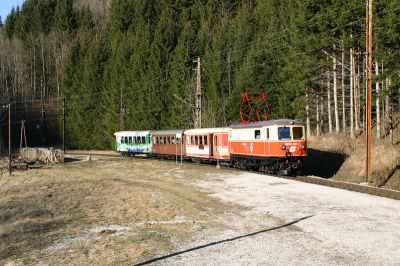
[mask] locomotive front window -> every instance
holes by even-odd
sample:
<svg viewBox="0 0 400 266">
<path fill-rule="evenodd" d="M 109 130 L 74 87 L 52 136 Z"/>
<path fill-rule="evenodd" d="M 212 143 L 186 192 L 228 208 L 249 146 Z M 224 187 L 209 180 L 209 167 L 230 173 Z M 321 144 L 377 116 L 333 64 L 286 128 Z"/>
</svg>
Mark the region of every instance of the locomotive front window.
<svg viewBox="0 0 400 266">
<path fill-rule="evenodd" d="M 302 140 L 304 139 L 303 128 L 304 127 L 293 127 L 292 132 L 293 130 L 293 139 L 296 140 Z"/>
<path fill-rule="evenodd" d="M 291 136 L 290 127 L 278 127 L 278 136 L 279 140 L 291 140 Z"/>
</svg>

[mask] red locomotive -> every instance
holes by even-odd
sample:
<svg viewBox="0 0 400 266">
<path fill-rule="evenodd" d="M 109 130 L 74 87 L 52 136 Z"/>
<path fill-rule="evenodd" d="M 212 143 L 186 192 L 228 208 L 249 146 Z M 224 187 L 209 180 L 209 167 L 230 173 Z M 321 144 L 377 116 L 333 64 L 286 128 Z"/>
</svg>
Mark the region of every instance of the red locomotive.
<svg viewBox="0 0 400 266">
<path fill-rule="evenodd" d="M 295 174 L 302 169 L 302 161 L 307 155 L 307 148 L 304 123 L 296 120 L 272 120 L 270 121 L 264 121 L 246 124 L 232 125 L 229 134 L 229 152 L 231 156 L 231 162 L 234 167 L 244 169 L 248 168 L 271 173 L 279 173 L 283 175 Z"/>
</svg>

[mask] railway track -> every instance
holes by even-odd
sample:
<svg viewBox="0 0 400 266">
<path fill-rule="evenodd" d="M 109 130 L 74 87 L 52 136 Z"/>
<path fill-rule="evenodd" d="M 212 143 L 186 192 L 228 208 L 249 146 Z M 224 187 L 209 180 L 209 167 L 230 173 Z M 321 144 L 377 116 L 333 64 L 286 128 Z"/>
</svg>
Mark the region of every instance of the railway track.
<svg viewBox="0 0 400 266">
<path fill-rule="evenodd" d="M 301 176 L 291 177 L 268 174 L 256 171 L 248 170 L 243 170 L 221 165 L 220 167 L 230 169 L 237 171 L 244 171 L 267 175 L 276 177 L 284 179 L 294 180 L 306 183 L 315 184 L 341 189 L 372 195 L 395 199 L 400 201 L 400 191 L 398 191 L 364 185 L 353 183 L 346 182 L 327 179 L 317 177 L 307 176 Z M 66 156 L 85 156 L 98 157 L 121 158 L 126 158 L 128 157 L 117 154 L 95 153 L 87 153 L 71 152 L 66 154 Z M 208 166 L 208 167 L 212 164 L 199 164 L 186 161 L 181 162 L 186 165 Z M 135 156 L 137 157 L 130 157 L 128 158 L 136 159 L 156 160 L 159 161 L 159 159 Z M 163 160 L 163 161 L 172 163 L 176 161 L 170 160 Z"/>
</svg>

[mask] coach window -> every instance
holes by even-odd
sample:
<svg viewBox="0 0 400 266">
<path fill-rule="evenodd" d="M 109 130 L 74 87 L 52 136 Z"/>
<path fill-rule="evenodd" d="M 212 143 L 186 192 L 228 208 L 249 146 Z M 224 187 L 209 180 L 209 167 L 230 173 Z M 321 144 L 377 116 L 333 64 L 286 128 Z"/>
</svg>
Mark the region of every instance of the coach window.
<svg viewBox="0 0 400 266">
<path fill-rule="evenodd" d="M 168 136 L 167 139 L 167 144 L 171 144 L 170 136 Z"/>
<path fill-rule="evenodd" d="M 124 137 L 121 137 L 121 143 L 124 143 Z"/>
<path fill-rule="evenodd" d="M 260 139 L 261 137 L 261 131 L 259 130 L 255 130 L 255 139 Z"/>
<path fill-rule="evenodd" d="M 194 145 L 194 136 L 191 136 L 191 145 Z"/>
<path fill-rule="evenodd" d="M 129 142 L 131 145 L 132 141 L 132 137 L 129 137 Z"/>
<path fill-rule="evenodd" d="M 208 145 L 208 136 L 206 136 L 208 135 L 204 136 L 204 145 Z"/>
<path fill-rule="evenodd" d="M 293 139 L 296 140 L 302 140 L 304 139 L 303 128 L 304 127 L 293 127 L 292 129 L 293 135 Z"/>
<path fill-rule="evenodd" d="M 270 130 L 271 129 L 267 128 L 267 140 L 271 139 L 270 138 Z"/>
<path fill-rule="evenodd" d="M 195 136 L 195 145 L 198 145 L 198 136 Z"/>
<path fill-rule="evenodd" d="M 291 136 L 290 127 L 279 127 L 278 130 L 278 136 L 279 140 L 291 140 Z"/>
</svg>

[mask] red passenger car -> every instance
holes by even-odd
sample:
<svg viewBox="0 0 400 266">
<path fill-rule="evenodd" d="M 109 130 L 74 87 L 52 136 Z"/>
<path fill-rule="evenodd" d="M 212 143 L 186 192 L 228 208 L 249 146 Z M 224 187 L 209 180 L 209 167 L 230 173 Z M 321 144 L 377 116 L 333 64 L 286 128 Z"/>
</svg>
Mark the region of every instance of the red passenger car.
<svg viewBox="0 0 400 266">
<path fill-rule="evenodd" d="M 266 172 L 278 172 L 284 175 L 296 174 L 302 167 L 302 161 L 307 155 L 306 139 L 304 122 L 295 120 L 271 120 L 246 124 L 232 125 L 229 134 L 229 152 L 231 156 L 232 163 L 235 167 L 242 168 L 251 168 Z"/>
<path fill-rule="evenodd" d="M 203 128 L 201 129 L 190 129 L 184 131 L 185 139 L 186 152 L 186 156 L 194 161 L 215 161 L 219 160 L 228 162 L 230 158 L 228 147 L 228 128 Z"/>
</svg>

